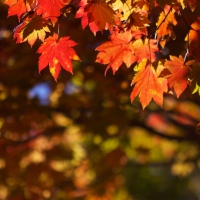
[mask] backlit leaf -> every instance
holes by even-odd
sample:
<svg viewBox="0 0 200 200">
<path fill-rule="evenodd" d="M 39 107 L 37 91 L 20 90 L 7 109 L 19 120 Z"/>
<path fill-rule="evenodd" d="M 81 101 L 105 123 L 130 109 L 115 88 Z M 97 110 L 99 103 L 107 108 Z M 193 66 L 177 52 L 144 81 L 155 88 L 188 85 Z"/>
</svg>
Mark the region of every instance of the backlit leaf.
<svg viewBox="0 0 200 200">
<path fill-rule="evenodd" d="M 133 12 L 130 16 L 130 21 L 128 25 L 129 27 L 130 25 L 131 30 L 135 31 L 138 30 L 139 30 L 145 33 L 146 34 L 147 32 L 146 27 L 149 26 L 149 25 L 151 22 L 146 16 L 141 14 L 142 13 L 137 12 Z"/>
<path fill-rule="evenodd" d="M 46 34 L 46 32 L 50 32 L 49 28 L 48 28 L 47 24 L 49 24 L 49 21 L 48 21 L 37 15 L 38 16 L 32 17 L 33 18 L 28 17 L 19 25 L 15 28 L 13 37 L 17 39 L 17 43 L 21 43 L 27 41 L 32 46 L 35 42 L 38 37 L 41 41 L 44 41 Z"/>
<path fill-rule="evenodd" d="M 5 0 L 4 3 L 8 5 L 9 5 L 8 16 L 8 17 L 10 16 L 17 15 L 19 20 L 22 15 L 23 14 L 31 10 L 32 8 L 32 4 L 34 4 L 35 0 Z"/>
<path fill-rule="evenodd" d="M 171 7 L 168 5 L 166 5 L 163 12 L 161 12 L 159 18 L 158 17 L 158 22 L 156 23 L 157 29 L 156 34 L 157 32 L 157 38 L 160 43 L 160 44 L 164 49 L 164 47 L 166 43 L 166 39 L 165 37 L 169 35 L 170 37 L 173 32 L 173 26 L 176 26 L 177 24 L 177 22 L 174 15 L 175 14 L 175 10 Z"/>
<path fill-rule="evenodd" d="M 50 19 L 53 24 L 55 24 L 57 21 L 57 17 L 59 17 L 61 13 L 60 10 L 65 6 L 69 4 L 70 4 L 71 1 L 69 0 L 40 0 L 38 4 L 38 7 L 36 11 L 38 15 L 43 15 L 41 16 L 45 19 Z"/>
<path fill-rule="evenodd" d="M 179 58 L 175 56 L 170 56 L 170 60 L 167 60 L 164 65 L 171 73 L 168 77 L 168 81 L 169 85 L 170 88 L 174 88 L 175 94 L 176 92 L 177 97 L 179 97 L 183 91 L 187 88 L 188 82 L 188 76 L 189 70 L 188 66 L 190 61 L 189 62 L 185 64 L 182 56 L 179 56 Z"/>
<path fill-rule="evenodd" d="M 69 37 L 63 37 L 59 39 L 57 34 L 54 34 L 54 35 L 47 38 L 44 42 L 39 48 L 37 52 L 42 54 L 39 59 L 39 71 L 43 70 L 47 65 L 49 65 L 50 71 L 56 81 L 62 66 L 65 70 L 71 72 L 69 73 L 73 73 L 72 70 L 72 61 L 70 60 L 80 60 L 76 53 L 72 47 L 76 45 L 75 41 L 69 40 Z"/>
<path fill-rule="evenodd" d="M 97 28 L 102 31 L 103 29 L 107 28 L 107 25 L 110 24 L 112 25 L 115 24 L 114 14 L 115 14 L 111 7 L 104 1 L 102 0 L 91 0 L 86 3 L 84 0 L 79 3 L 80 7 L 78 11 L 77 10 L 76 18 L 82 18 L 82 27 L 85 28 L 89 23 L 91 30 L 93 33 L 97 33 L 93 31 L 93 29 L 96 30 Z M 96 26 L 94 29 L 93 26 Z"/>
<path fill-rule="evenodd" d="M 185 41 L 188 41 L 190 46 L 189 45 L 190 49 L 189 47 L 189 53 L 193 55 L 199 62 L 200 60 L 200 31 L 199 33 L 200 29 L 200 17 L 198 17 L 198 19 L 194 22 L 191 24 L 191 28 L 188 34 L 187 36 L 186 34 Z"/>
<path fill-rule="evenodd" d="M 98 62 L 104 64 L 109 64 L 106 69 L 106 72 L 111 67 L 113 71 L 114 74 L 122 64 L 124 62 L 128 68 L 132 64 L 137 60 L 137 56 L 134 55 L 134 52 L 131 43 L 133 36 L 130 31 L 126 31 L 128 32 L 120 33 L 114 33 L 110 38 L 111 41 L 106 42 L 95 49 L 98 51 L 100 51 L 98 55 L 97 56 L 96 62 Z"/>
<path fill-rule="evenodd" d="M 167 79 L 160 77 L 159 77 L 164 68 L 164 66 L 159 63 L 156 70 L 155 69 L 151 64 L 148 64 L 148 60 L 147 59 L 143 59 L 135 68 L 135 72 L 136 70 L 137 72 L 132 81 L 132 85 L 134 86 L 133 90 L 131 94 L 131 100 L 132 102 L 135 98 L 135 97 L 139 95 L 140 101 L 142 105 L 143 109 L 149 104 L 152 99 L 161 107 L 162 107 L 163 101 L 163 93 L 168 91 L 167 90 Z"/>
</svg>

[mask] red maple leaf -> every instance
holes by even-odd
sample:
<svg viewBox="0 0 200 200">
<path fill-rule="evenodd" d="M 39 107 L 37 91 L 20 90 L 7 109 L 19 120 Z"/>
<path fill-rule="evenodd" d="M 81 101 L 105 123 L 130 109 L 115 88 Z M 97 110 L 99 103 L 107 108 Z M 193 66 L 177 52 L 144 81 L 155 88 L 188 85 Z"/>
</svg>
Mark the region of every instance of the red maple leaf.
<svg viewBox="0 0 200 200">
<path fill-rule="evenodd" d="M 168 91 L 167 90 L 167 79 L 160 77 L 159 77 L 161 72 L 163 71 L 164 67 L 159 63 L 156 70 L 155 69 L 152 65 L 147 63 L 148 61 L 147 59 L 143 59 L 134 70 L 138 72 L 137 73 L 134 77 L 132 81 L 132 85 L 134 85 L 133 92 L 132 90 L 131 96 L 131 100 L 132 102 L 135 98 L 135 97 L 139 95 L 140 101 L 142 105 L 143 109 L 149 104 L 152 99 L 160 106 L 162 107 L 163 99 L 163 93 Z"/>
<path fill-rule="evenodd" d="M 200 17 L 198 17 L 198 19 L 196 21 L 191 24 L 191 28 L 188 34 L 186 35 L 185 40 L 188 41 L 190 46 L 189 47 L 189 53 L 192 54 L 193 57 L 199 61 L 200 61 Z"/>
<path fill-rule="evenodd" d="M 110 67 L 111 67 L 113 71 L 114 74 L 122 64 L 124 62 L 128 68 L 130 65 L 137 61 L 137 56 L 134 55 L 134 52 L 132 46 L 132 41 L 133 35 L 130 30 L 122 33 L 115 33 L 110 37 L 111 41 L 106 42 L 96 48 L 96 50 L 100 51 L 98 55 L 97 56 L 96 62 L 98 62 L 102 64 L 109 64 L 106 69 L 106 70 L 105 74 Z"/>
<path fill-rule="evenodd" d="M 189 68 L 187 66 L 191 63 L 189 63 L 190 61 L 185 64 L 184 61 L 183 57 L 180 54 L 179 58 L 175 56 L 170 56 L 170 60 L 167 60 L 164 65 L 171 73 L 172 74 L 168 75 L 168 80 L 169 86 L 170 88 L 174 88 L 176 94 L 178 98 L 181 94 L 186 88 L 188 83 L 188 79 L 187 77 L 189 72 Z"/>
<path fill-rule="evenodd" d="M 92 0 L 88 1 L 84 0 L 81 0 L 79 4 L 80 7 L 76 14 L 76 18 L 83 18 L 81 19 L 82 27 L 84 28 L 89 24 L 90 29 L 95 35 L 98 30 L 102 30 L 107 29 L 109 24 L 113 25 L 115 22 L 114 16 L 115 12 L 112 9 L 105 1 L 101 0 Z"/>
<path fill-rule="evenodd" d="M 88 18 L 87 14 L 84 10 L 87 3 L 87 1 L 85 0 L 81 0 L 79 3 L 80 8 L 79 9 L 76 13 L 76 18 L 81 18 L 81 24 L 83 29 L 85 29 L 85 28 L 89 23 L 90 30 L 94 33 L 95 36 L 96 34 L 96 32 L 100 30 L 99 29 L 97 25 L 96 26 L 95 22 L 90 22 L 90 23 L 88 22 Z"/>
<path fill-rule="evenodd" d="M 5 0 L 4 3 L 8 5 L 9 5 L 8 13 L 8 17 L 10 16 L 17 15 L 20 22 L 20 18 L 22 15 L 23 14 L 30 11 L 35 4 L 35 0 Z"/>
<path fill-rule="evenodd" d="M 44 19 L 40 16 L 37 15 L 33 17 L 32 16 L 28 16 L 25 20 L 14 29 L 14 33 L 13 37 L 17 39 L 16 43 L 21 43 L 27 41 L 32 46 L 35 42 L 38 37 L 43 43 L 46 35 L 46 32 L 50 32 L 50 31 L 47 25 L 47 24 L 51 23 L 49 21 Z"/>
<path fill-rule="evenodd" d="M 69 40 L 69 37 L 63 37 L 59 39 L 58 40 L 58 35 L 54 33 L 54 35 L 47 38 L 44 42 L 39 48 L 37 52 L 42 54 L 39 59 L 39 72 L 44 69 L 47 65 L 49 65 L 50 71 L 56 81 L 62 66 L 65 70 L 71 72 L 69 73 L 73 73 L 72 70 L 72 61 L 70 60 L 80 60 L 76 53 L 72 47 L 76 45 L 75 41 Z"/>
<path fill-rule="evenodd" d="M 36 11 L 38 15 L 43 15 L 41 16 L 45 19 L 50 19 L 53 24 L 55 24 L 57 22 L 57 18 L 59 17 L 61 13 L 60 10 L 67 5 L 70 4 L 71 0 L 40 0 L 38 4 L 38 6 Z"/>
</svg>

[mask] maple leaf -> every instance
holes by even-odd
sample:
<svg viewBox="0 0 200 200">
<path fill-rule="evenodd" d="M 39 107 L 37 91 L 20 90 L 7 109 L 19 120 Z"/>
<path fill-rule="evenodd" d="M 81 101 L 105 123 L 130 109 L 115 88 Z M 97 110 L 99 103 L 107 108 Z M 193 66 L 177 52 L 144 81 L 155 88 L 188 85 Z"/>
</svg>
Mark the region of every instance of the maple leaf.
<svg viewBox="0 0 200 200">
<path fill-rule="evenodd" d="M 47 38 L 44 42 L 39 48 L 37 52 L 42 54 L 39 59 L 39 72 L 44 69 L 47 65 L 49 65 L 50 71 L 56 81 L 62 66 L 65 70 L 71 72 L 69 73 L 73 73 L 72 70 L 72 61 L 70 60 L 80 60 L 76 53 L 72 47 L 76 45 L 75 41 L 69 40 L 69 37 L 63 37 L 59 39 L 58 40 L 58 35 L 54 33 L 54 35 Z"/>
<path fill-rule="evenodd" d="M 198 17 L 198 18 L 195 22 L 191 24 L 191 28 L 192 28 L 189 32 L 187 36 L 185 37 L 185 41 L 188 41 L 189 43 L 189 53 L 193 55 L 199 62 L 200 60 L 200 31 L 199 33 L 200 29 L 200 17 Z"/>
<path fill-rule="evenodd" d="M 164 66 L 159 61 L 156 71 L 155 68 L 150 64 L 148 64 L 148 60 L 147 59 L 143 59 L 135 68 L 134 70 L 137 71 L 137 72 L 132 81 L 132 85 L 134 85 L 133 92 L 132 90 L 131 96 L 131 100 L 132 102 L 135 98 L 135 97 L 139 95 L 140 101 L 142 105 L 143 109 L 149 104 L 152 99 L 161 107 L 162 107 L 163 101 L 163 93 L 168 91 L 167 90 L 167 79 L 160 77 L 159 77 L 164 68 Z"/>
<path fill-rule="evenodd" d="M 92 0 L 88 1 L 88 4 L 85 0 L 81 0 L 79 4 L 80 7 L 76 14 L 76 18 L 82 18 L 82 27 L 84 28 L 89 24 L 91 30 L 94 34 L 98 30 L 102 31 L 103 30 L 106 28 L 107 28 L 108 24 L 112 25 L 116 23 L 115 22 L 114 16 L 115 12 L 112 9 L 105 1 L 101 0 Z"/>
<path fill-rule="evenodd" d="M 132 13 L 134 12 L 144 16 L 146 14 L 148 14 L 149 7 L 149 3 L 145 0 L 137 0 L 133 1 L 131 0 L 127 0 L 123 1 L 117 0 L 116 2 L 112 4 L 113 10 L 119 10 L 123 12 L 123 18 L 122 16 L 121 20 L 127 20 Z"/>
<path fill-rule="evenodd" d="M 112 7 L 114 11 L 117 10 L 121 9 L 124 13 L 123 8 L 124 4 L 126 1 L 125 2 L 120 0 L 116 0 L 116 1 L 112 3 Z"/>
<path fill-rule="evenodd" d="M 10 16 L 17 15 L 20 22 L 20 18 L 22 15 L 23 14 L 30 11 L 32 7 L 33 3 L 34 5 L 35 0 L 5 0 L 4 3 L 8 5 L 9 5 L 8 13 L 8 17 Z"/>
<path fill-rule="evenodd" d="M 37 10 L 36 11 L 38 15 L 42 15 L 42 17 L 46 19 L 50 19 L 53 25 L 57 22 L 57 18 L 60 16 L 61 12 L 60 10 L 65 7 L 65 6 L 70 4 L 71 0 L 40 0 L 38 4 Z"/>
<path fill-rule="evenodd" d="M 161 46 L 164 48 L 165 44 L 166 44 L 166 40 L 165 36 L 173 34 L 173 26 L 176 26 L 177 24 L 177 22 L 174 15 L 175 14 L 175 10 L 171 7 L 168 5 L 166 5 L 163 12 L 161 12 L 157 22 L 156 25 L 158 27 L 156 31 L 157 35 L 157 38 Z"/>
<path fill-rule="evenodd" d="M 111 67 L 113 71 L 114 74 L 122 64 L 124 62 L 128 68 L 129 66 L 135 62 L 136 62 L 137 58 L 134 54 L 134 52 L 131 43 L 133 36 L 130 31 L 125 31 L 127 32 L 119 33 L 115 33 L 110 37 L 111 41 L 105 42 L 95 49 L 101 52 L 97 55 L 96 63 L 97 62 L 98 62 L 102 64 L 109 64 L 106 69 L 105 74 L 110 67 Z"/>
<path fill-rule="evenodd" d="M 151 39 L 149 39 L 145 38 L 144 43 L 142 39 L 137 39 L 132 45 L 135 53 L 138 57 L 138 62 L 141 62 L 143 58 L 149 59 L 152 64 L 156 59 L 156 54 L 154 53 L 158 52 L 157 40 Z"/>
<path fill-rule="evenodd" d="M 14 29 L 14 33 L 13 37 L 17 39 L 16 43 L 21 43 L 27 41 L 32 46 L 35 42 L 38 37 L 43 43 L 46 35 L 46 32 L 50 32 L 49 28 L 48 28 L 47 24 L 50 22 L 44 19 L 40 16 L 36 16 L 34 17 L 28 17 L 19 25 Z"/>
<path fill-rule="evenodd" d="M 150 25 L 148 24 L 151 23 L 148 19 L 148 15 L 149 3 L 145 0 L 135 1 L 127 0 L 124 4 L 119 0 L 116 1 L 116 2 L 112 4 L 113 10 L 117 10 L 116 14 L 119 19 L 123 22 L 122 25 L 122 27 L 127 27 L 127 28 L 132 30 L 133 31 L 139 30 L 147 34 L 147 32 L 146 27 Z"/>
<path fill-rule="evenodd" d="M 146 17 L 139 13 L 135 12 L 133 12 L 131 16 L 130 22 L 131 26 L 132 31 L 133 30 L 146 27 L 152 22 L 150 21 L 146 18 Z"/>
<path fill-rule="evenodd" d="M 167 77 L 169 85 L 170 88 L 174 88 L 175 94 L 176 92 L 177 97 L 179 97 L 183 91 L 187 88 L 188 82 L 188 78 L 189 70 L 188 66 L 191 64 L 189 60 L 187 63 L 184 63 L 184 60 L 182 56 L 180 54 L 179 58 L 175 56 L 170 56 L 170 60 L 167 60 L 164 65 L 170 72 L 171 74 Z"/>
<path fill-rule="evenodd" d="M 129 14 L 129 17 L 126 22 L 126 26 L 124 27 L 128 27 L 127 28 L 132 30 L 133 31 L 139 30 L 145 34 L 147 34 L 147 30 L 146 26 L 147 28 L 151 22 L 151 21 L 148 20 L 146 16 L 143 15 L 138 12 L 134 12 L 134 10 L 130 16 Z"/>
</svg>

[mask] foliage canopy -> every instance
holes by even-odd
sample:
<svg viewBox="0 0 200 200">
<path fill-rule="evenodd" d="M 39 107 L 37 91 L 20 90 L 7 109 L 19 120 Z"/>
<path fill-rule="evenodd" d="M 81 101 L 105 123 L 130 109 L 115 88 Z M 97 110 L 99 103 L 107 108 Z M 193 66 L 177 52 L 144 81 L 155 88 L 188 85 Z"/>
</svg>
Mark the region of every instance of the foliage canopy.
<svg viewBox="0 0 200 200">
<path fill-rule="evenodd" d="M 124 63 L 127 67 L 133 67 L 135 71 L 132 82 L 133 90 L 131 94 L 132 102 L 136 96 L 139 96 L 143 109 L 149 104 L 152 99 L 162 108 L 164 93 L 174 92 L 178 98 L 190 85 L 192 93 L 199 92 L 200 88 L 198 77 L 191 76 L 193 69 L 193 65 L 200 65 L 199 43 L 200 17 L 193 14 L 200 3 L 200 0 L 174 0 L 166 1 L 129 0 L 125 1 L 117 0 L 110 0 L 106 1 L 102 0 L 52 0 L 48 1 L 42 0 L 5 0 L 5 4 L 9 5 L 8 16 L 17 15 L 20 24 L 14 29 L 13 33 L 17 43 L 21 43 L 27 41 L 32 47 L 38 37 L 42 42 L 37 52 L 42 54 L 39 59 L 39 71 L 48 66 L 51 73 L 56 81 L 61 69 L 61 66 L 72 74 L 72 60 L 80 60 L 73 48 L 76 43 L 67 36 L 62 37 L 59 33 L 63 28 L 60 22 L 62 18 L 66 18 L 66 22 L 72 18 L 81 18 L 81 23 L 83 30 L 87 25 L 95 36 L 97 32 L 109 31 L 109 41 L 103 42 L 94 50 L 98 51 L 96 62 L 107 65 L 106 72 L 111 67 L 114 74 Z M 175 53 L 178 55 L 167 55 L 165 60 L 162 57 L 162 53 L 166 48 L 167 43 L 171 40 L 175 40 L 179 36 L 173 28 L 180 25 L 184 26 L 185 37 L 179 41 L 183 47 L 182 51 Z M 185 10 L 190 10 L 193 19 L 188 19 Z"/>
</svg>

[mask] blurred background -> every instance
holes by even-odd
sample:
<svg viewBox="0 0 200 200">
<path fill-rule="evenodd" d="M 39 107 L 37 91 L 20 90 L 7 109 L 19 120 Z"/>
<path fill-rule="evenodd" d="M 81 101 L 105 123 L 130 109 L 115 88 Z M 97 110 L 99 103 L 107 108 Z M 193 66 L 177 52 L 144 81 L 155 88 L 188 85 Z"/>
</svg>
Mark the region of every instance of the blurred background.
<svg viewBox="0 0 200 200">
<path fill-rule="evenodd" d="M 192 95 L 188 88 L 178 100 L 171 94 L 165 95 L 164 106 L 162 110 L 153 102 L 143 111 L 138 98 L 131 104 L 129 95 L 132 89 L 130 84 L 134 74 L 133 69 L 122 66 L 113 77 L 111 69 L 105 78 L 104 73 L 106 67 L 95 62 L 96 54 L 95 49 L 98 45 L 107 40 L 108 33 L 97 33 L 96 38 L 87 28 L 83 31 L 80 25 L 80 20 L 73 17 L 67 20 L 63 17 L 60 22 L 60 36 L 70 35 L 73 40 L 79 43 L 75 48 L 82 62 L 73 62 L 74 75 L 62 70 L 56 84 L 47 67 L 39 75 L 38 68 L 38 55 L 36 52 L 41 42 L 37 41 L 31 49 L 29 43 L 17 44 L 12 37 L 12 31 L 19 23 L 16 17 L 7 18 L 7 6 L 0 0 L 0 7 L 0 200 L 81 200 L 200 200 L 200 125 L 198 126 L 200 119 L 200 99 L 198 94 Z M 185 47 L 177 44 L 184 39 L 187 29 L 181 25 L 175 29 L 176 41 L 169 41 L 161 56 L 166 57 L 170 54 L 177 55 L 183 52 Z M 157 10 L 151 16 L 154 21 L 158 14 Z M 184 10 L 188 16 L 190 11 Z"/>
</svg>

